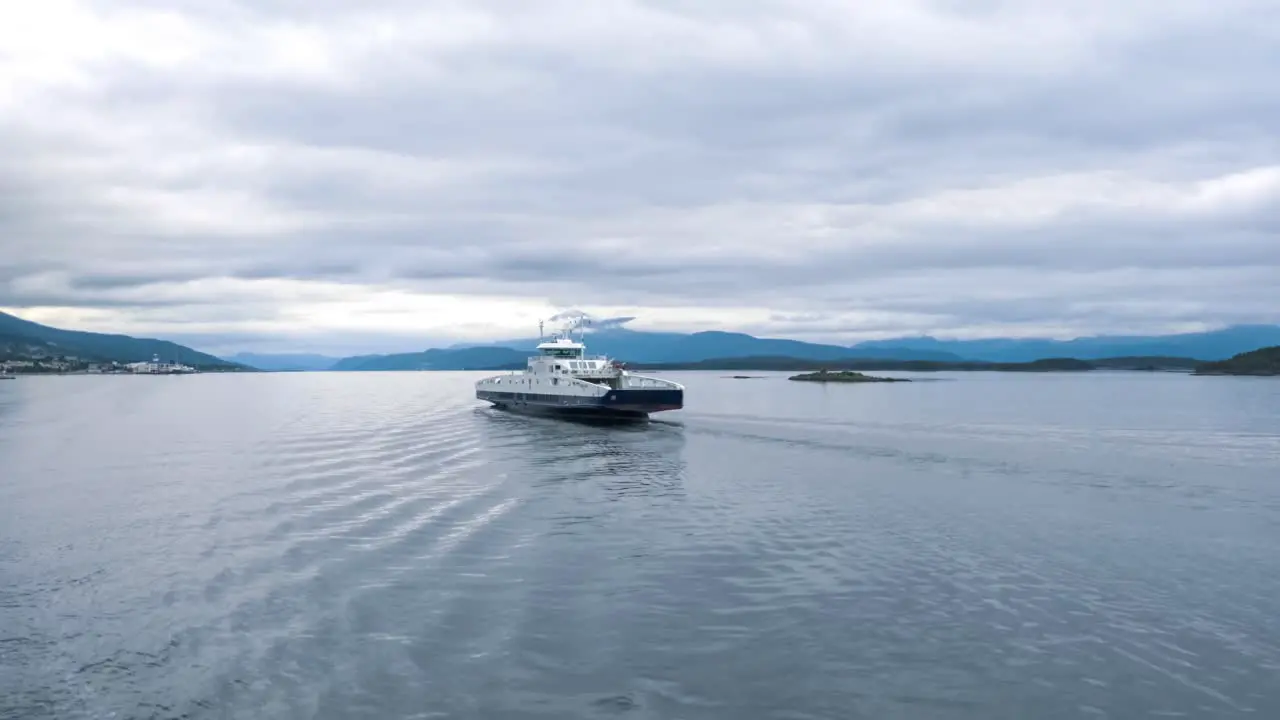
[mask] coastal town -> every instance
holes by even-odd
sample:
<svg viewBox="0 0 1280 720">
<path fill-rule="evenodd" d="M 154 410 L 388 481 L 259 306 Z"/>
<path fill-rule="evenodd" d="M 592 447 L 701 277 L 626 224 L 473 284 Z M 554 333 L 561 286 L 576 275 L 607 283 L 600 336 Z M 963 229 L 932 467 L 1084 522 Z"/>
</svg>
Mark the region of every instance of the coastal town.
<svg viewBox="0 0 1280 720">
<path fill-rule="evenodd" d="M 48 356 L 0 360 L 0 376 L 64 374 L 132 374 L 155 375 L 190 374 L 199 372 L 197 368 L 182 363 L 163 361 L 156 355 L 149 361 L 125 363 L 117 362 L 99 362 L 72 355 L 52 355 Z"/>
</svg>

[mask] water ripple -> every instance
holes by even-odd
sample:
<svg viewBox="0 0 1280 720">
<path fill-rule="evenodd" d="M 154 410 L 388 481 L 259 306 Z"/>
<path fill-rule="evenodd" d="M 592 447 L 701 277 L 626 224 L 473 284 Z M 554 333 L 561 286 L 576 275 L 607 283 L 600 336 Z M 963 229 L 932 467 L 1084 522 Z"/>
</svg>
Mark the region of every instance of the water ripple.
<svg viewBox="0 0 1280 720">
<path fill-rule="evenodd" d="M 1280 536 L 1280 398 L 1242 400 L 1235 384 L 1186 383 L 1187 378 L 957 378 L 955 382 L 827 389 L 763 380 L 746 386 L 708 373 L 678 378 L 690 388 L 691 407 L 637 426 L 598 426 L 511 415 L 473 401 L 469 373 L 338 373 L 190 377 L 178 379 L 50 378 L 0 392 L 0 718 L 715 718 L 1268 717 L 1280 715 L 1279 577 L 1269 571 Z"/>
</svg>

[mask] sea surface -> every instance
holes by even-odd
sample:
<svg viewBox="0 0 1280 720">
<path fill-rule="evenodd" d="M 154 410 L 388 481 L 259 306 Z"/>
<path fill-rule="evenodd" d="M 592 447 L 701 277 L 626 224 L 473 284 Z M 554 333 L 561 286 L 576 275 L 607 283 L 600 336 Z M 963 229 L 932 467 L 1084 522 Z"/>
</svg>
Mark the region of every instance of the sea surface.
<svg viewBox="0 0 1280 720">
<path fill-rule="evenodd" d="M 25 377 L 0 383 L 0 718 L 378 718 L 857 719 L 1280 718 L 1280 380 L 1116 372 L 1083 374 L 938 373 L 897 384 L 827 386 L 790 382 L 781 373 L 731 380 L 726 373 L 663 373 L 687 385 L 687 407 L 638 426 L 601 426 L 507 414 L 473 399 L 474 373 L 336 373 L 115 377 Z"/>
</svg>

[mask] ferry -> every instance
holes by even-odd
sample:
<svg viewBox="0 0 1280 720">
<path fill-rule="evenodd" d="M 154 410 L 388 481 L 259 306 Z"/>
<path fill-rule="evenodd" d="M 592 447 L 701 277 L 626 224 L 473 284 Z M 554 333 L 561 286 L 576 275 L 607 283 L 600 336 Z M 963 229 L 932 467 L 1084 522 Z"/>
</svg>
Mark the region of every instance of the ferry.
<svg viewBox="0 0 1280 720">
<path fill-rule="evenodd" d="M 679 383 L 632 373 L 621 363 L 604 356 L 586 355 L 585 335 L 581 330 L 582 323 L 580 318 L 549 339 L 544 338 L 536 347 L 536 354 L 528 358 L 526 369 L 485 378 L 475 383 L 476 397 L 500 408 L 521 412 L 570 416 L 627 419 L 643 419 L 656 412 L 683 408 L 684 387 Z M 579 337 L 575 339 L 572 332 L 579 328 Z"/>
</svg>

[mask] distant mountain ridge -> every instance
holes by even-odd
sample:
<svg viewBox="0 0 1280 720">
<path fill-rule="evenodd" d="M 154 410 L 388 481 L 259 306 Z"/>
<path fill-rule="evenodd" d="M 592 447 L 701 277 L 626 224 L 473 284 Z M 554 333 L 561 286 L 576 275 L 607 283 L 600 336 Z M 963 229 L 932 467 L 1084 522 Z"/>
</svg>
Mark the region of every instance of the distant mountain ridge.
<svg viewBox="0 0 1280 720">
<path fill-rule="evenodd" d="M 1041 339 L 942 340 L 926 336 L 864 342 L 849 347 L 779 338 L 760 338 L 737 332 L 709 331 L 693 333 L 649 332 L 617 327 L 587 333 L 588 353 L 603 354 L 633 364 L 684 364 L 735 358 L 768 357 L 820 362 L 863 360 L 949 363 L 964 362 L 1023 363 L 1052 358 L 1072 358 L 1091 361 L 1126 357 L 1206 361 L 1218 361 L 1263 348 L 1280 346 L 1280 325 L 1240 325 L 1215 331 L 1158 336 L 1096 336 L 1064 341 Z M 95 360 L 126 362 L 149 360 L 153 357 L 200 367 L 249 368 L 268 370 L 477 370 L 522 367 L 539 340 L 526 338 L 498 342 L 463 344 L 411 353 L 365 355 L 338 359 L 316 354 L 268 354 L 240 353 L 224 359 L 166 340 L 57 329 L 0 312 L 0 359 L 28 354 L 72 355 Z"/>
<path fill-rule="evenodd" d="M 341 359 L 329 369 L 336 371 L 392 371 L 415 370 L 483 370 L 515 365 L 524 366 L 529 352 L 503 347 L 475 347 L 454 349 L 430 349 L 422 352 L 385 355 L 359 356 Z"/>
<path fill-rule="evenodd" d="M 318 371 L 331 369 L 341 358 L 305 353 L 263 353 L 242 352 L 222 358 L 228 361 L 267 371 Z"/>
<path fill-rule="evenodd" d="M 1072 358 L 1091 361 L 1119 358 L 1170 358 L 1185 369 L 1191 360 L 1208 361 L 1224 359 L 1257 348 L 1280 343 L 1280 325 L 1233 326 L 1219 331 L 1159 336 L 1098 336 L 1065 341 L 1036 339 L 939 340 L 928 336 L 864 342 L 849 347 L 784 339 L 759 338 L 742 333 L 711 331 L 690 334 L 636 331 L 617 327 L 587 334 L 588 352 L 638 364 L 686 364 L 735 358 L 768 357 L 807 361 L 874 360 L 949 363 L 963 362 L 1024 363 L 1053 358 Z M 333 370 L 392 370 L 425 369 L 471 370 L 520 367 L 539 341 L 534 337 L 479 344 L 459 344 L 422 353 L 362 356 L 338 361 Z"/>
<path fill-rule="evenodd" d="M 1044 358 L 1023 362 L 905 360 L 866 358 L 848 358 L 826 361 L 800 359 L 791 357 L 752 356 L 744 357 L 720 358 L 684 363 L 634 364 L 636 369 L 663 370 L 851 370 L 887 370 L 928 372 L 939 371 L 1064 371 L 1109 370 L 1179 372 L 1188 373 L 1205 365 L 1201 361 L 1189 358 L 1163 357 L 1120 357 L 1083 360 L 1076 358 Z"/>
<path fill-rule="evenodd" d="M 855 346 L 859 348 L 893 347 L 950 352 L 968 359 L 998 362 L 1023 362 L 1050 357 L 1070 357 L 1088 360 L 1122 356 L 1156 356 L 1194 358 L 1206 361 L 1224 360 L 1237 354 L 1269 346 L 1280 345 L 1280 325 L 1238 325 L 1214 331 L 1157 336 L 1095 336 L 1063 341 L 1044 339 L 939 340 L 929 336 L 865 342 Z"/>
<path fill-rule="evenodd" d="M 850 357 L 832 360 L 815 360 L 781 356 L 754 356 L 711 359 L 685 363 L 636 364 L 634 368 L 642 370 L 734 370 L 785 371 L 808 370 L 854 371 L 866 370 L 931 372 L 936 371 L 1087 371 L 1101 367 L 1090 362 L 1072 358 L 1047 358 L 1025 363 L 997 363 L 982 361 L 903 360 Z"/>
<path fill-rule="evenodd" d="M 758 338 L 742 333 L 709 331 L 690 334 L 672 333 L 652 333 L 622 329 L 612 329 L 587 335 L 588 353 L 636 363 L 691 362 L 723 357 L 750 356 L 785 356 L 811 360 L 835 360 L 845 358 L 902 358 L 914 360 L 957 361 L 961 359 L 951 353 L 929 350 L 902 350 L 891 348 L 877 348 L 864 351 L 836 345 L 825 345 L 794 340 Z M 484 370 L 523 367 L 540 340 L 535 337 L 493 343 L 472 345 L 462 344 L 415 353 L 362 356 L 341 359 L 330 368 L 335 371 L 412 370 Z"/>
<path fill-rule="evenodd" d="M 614 328 L 607 330 L 588 333 L 586 337 L 589 352 L 638 363 L 689 362 L 718 358 L 745 356 L 782 356 L 818 360 L 855 357 L 921 360 L 955 361 L 963 358 L 949 351 L 926 348 L 901 348 L 890 345 L 869 348 L 816 343 L 790 339 L 762 338 L 739 332 L 707 331 L 691 333 L 650 332 Z M 506 347 L 531 352 L 540 341 L 535 337 L 478 344 L 457 344 L 449 349 L 462 349 L 472 347 Z"/>
<path fill-rule="evenodd" d="M 135 338 L 130 336 L 58 329 L 22 319 L 0 311 L 0 359 L 35 352 L 56 355 L 74 356 L 90 360 L 125 363 L 147 361 L 158 355 L 162 361 L 182 363 L 199 368 L 237 368 L 241 366 L 169 341 L 147 338 Z"/>
</svg>

